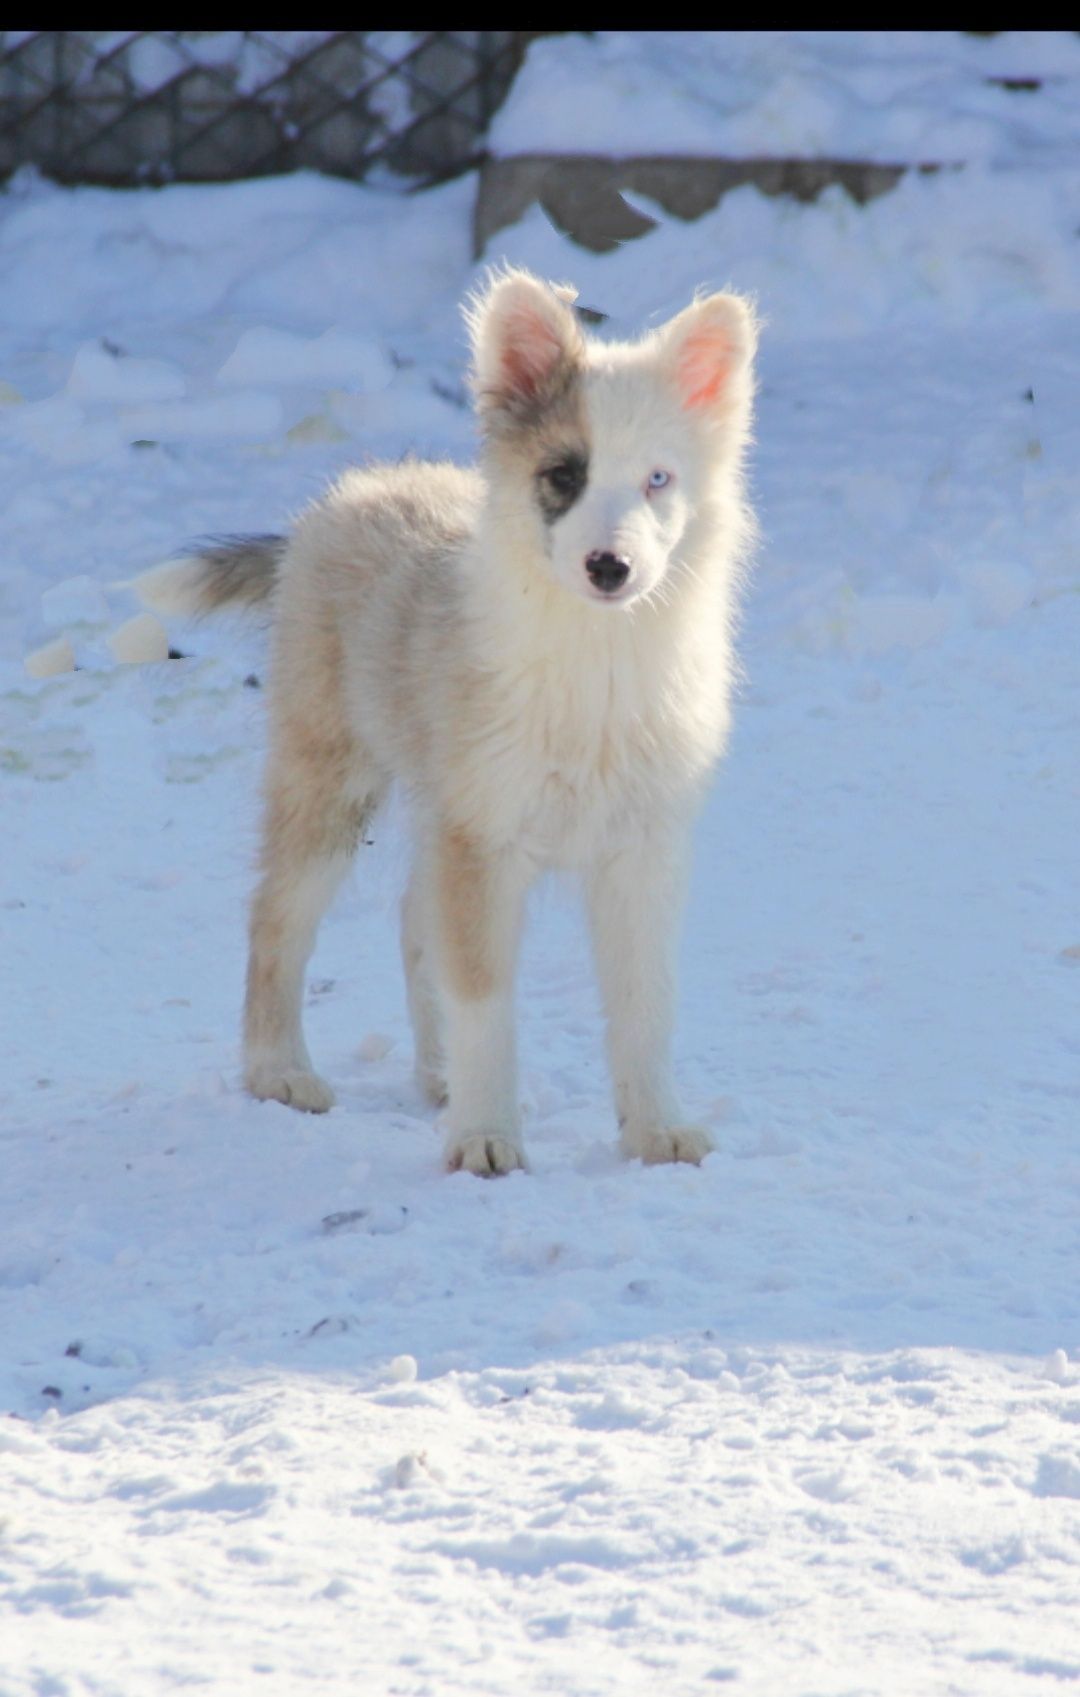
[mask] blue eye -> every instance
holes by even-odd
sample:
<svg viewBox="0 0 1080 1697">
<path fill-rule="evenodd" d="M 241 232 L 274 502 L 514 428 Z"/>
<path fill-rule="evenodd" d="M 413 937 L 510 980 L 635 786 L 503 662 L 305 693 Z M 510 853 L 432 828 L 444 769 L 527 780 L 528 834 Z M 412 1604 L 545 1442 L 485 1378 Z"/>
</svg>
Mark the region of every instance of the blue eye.
<svg viewBox="0 0 1080 1697">
<path fill-rule="evenodd" d="M 657 490 L 664 488 L 671 480 L 671 475 L 668 471 L 661 469 L 655 469 L 650 473 L 647 483 L 648 489 Z"/>
</svg>

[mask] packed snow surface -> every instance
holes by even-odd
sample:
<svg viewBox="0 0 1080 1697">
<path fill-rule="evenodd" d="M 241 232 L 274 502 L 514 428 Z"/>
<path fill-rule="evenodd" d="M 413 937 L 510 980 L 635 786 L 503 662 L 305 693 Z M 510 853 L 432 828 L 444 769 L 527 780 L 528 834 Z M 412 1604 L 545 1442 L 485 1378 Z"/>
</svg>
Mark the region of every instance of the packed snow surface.
<svg viewBox="0 0 1080 1697">
<path fill-rule="evenodd" d="M 170 628 L 171 661 L 148 625 L 111 640 L 137 610 L 124 581 L 202 534 L 275 529 L 345 463 L 400 452 L 471 454 L 458 300 L 480 276 L 469 255 L 470 180 L 414 197 L 311 178 L 125 194 L 61 190 L 21 177 L 0 198 L 0 655 L 3 1024 L 0 1028 L 0 1694 L 10 1697 L 131 1697 L 187 1689 L 456 1697 L 736 1690 L 766 1697 L 1014 1697 L 1080 1683 L 1080 410 L 1080 170 L 1051 158 L 1067 122 L 1046 102 L 1028 170 L 1006 96 L 978 111 L 984 157 L 955 174 L 911 179 L 863 211 L 833 190 L 808 207 L 736 192 L 696 225 L 672 222 L 605 258 L 574 251 L 534 211 L 493 252 L 575 282 L 615 335 L 661 320 L 702 284 L 754 290 L 765 318 L 754 482 L 765 538 L 747 600 L 735 738 L 701 822 L 683 951 L 678 1057 L 685 1102 L 718 1143 L 701 1169 L 618 1163 L 590 967 L 572 892 L 538 894 L 521 975 L 522 1086 L 533 1172 L 492 1183 L 440 1172 L 436 1125 L 415 1091 L 396 942 L 401 825 L 387 819 L 326 924 L 308 977 L 308 1036 L 340 1103 L 322 1120 L 246 1099 L 238 1088 L 237 1030 L 263 737 L 264 632 L 237 622 Z M 827 150 L 892 149 L 914 57 L 949 91 L 968 62 L 1073 76 L 1076 49 L 1027 36 L 933 48 L 831 37 Z M 653 98 L 698 123 L 693 91 L 720 47 L 622 37 L 537 43 L 516 106 L 542 83 L 572 133 L 579 67 L 594 57 L 649 67 Z M 755 65 L 781 50 L 802 77 L 810 38 L 728 37 L 734 93 L 755 111 Z M 78 670 L 31 678 L 23 657 L 62 642 Z M 941 134 L 976 117 L 930 90 Z"/>
</svg>

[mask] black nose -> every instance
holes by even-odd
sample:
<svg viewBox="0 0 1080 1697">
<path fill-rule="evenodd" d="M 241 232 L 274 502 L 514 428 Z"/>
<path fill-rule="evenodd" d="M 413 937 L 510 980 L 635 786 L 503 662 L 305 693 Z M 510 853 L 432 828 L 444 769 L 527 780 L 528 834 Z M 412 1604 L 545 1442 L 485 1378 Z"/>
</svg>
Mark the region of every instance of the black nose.
<svg viewBox="0 0 1080 1697">
<path fill-rule="evenodd" d="M 587 573 L 592 583 L 605 594 L 612 594 L 621 587 L 629 576 L 631 564 L 629 559 L 609 552 L 593 551 L 586 558 L 585 565 Z"/>
</svg>

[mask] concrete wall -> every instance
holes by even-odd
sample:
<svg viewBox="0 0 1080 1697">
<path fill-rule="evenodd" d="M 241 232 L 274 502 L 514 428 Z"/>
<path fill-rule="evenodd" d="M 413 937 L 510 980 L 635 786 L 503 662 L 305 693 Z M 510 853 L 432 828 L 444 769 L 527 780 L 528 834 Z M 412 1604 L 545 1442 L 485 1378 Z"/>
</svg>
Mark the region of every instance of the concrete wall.
<svg viewBox="0 0 1080 1697">
<path fill-rule="evenodd" d="M 499 230 L 517 221 L 533 203 L 539 203 L 555 225 L 584 247 L 603 253 L 654 228 L 654 221 L 625 202 L 620 191 L 625 189 L 650 198 L 676 217 L 693 219 L 712 209 L 730 189 L 750 182 L 767 195 L 786 194 L 803 201 L 813 201 L 828 185 L 839 184 L 860 204 L 890 190 L 908 169 L 932 171 L 942 168 L 935 164 L 914 166 L 825 159 L 759 159 L 731 160 L 707 157 L 646 157 L 614 158 L 596 155 L 524 155 L 485 161 L 481 167 L 474 220 L 474 249 L 479 258 Z"/>
</svg>

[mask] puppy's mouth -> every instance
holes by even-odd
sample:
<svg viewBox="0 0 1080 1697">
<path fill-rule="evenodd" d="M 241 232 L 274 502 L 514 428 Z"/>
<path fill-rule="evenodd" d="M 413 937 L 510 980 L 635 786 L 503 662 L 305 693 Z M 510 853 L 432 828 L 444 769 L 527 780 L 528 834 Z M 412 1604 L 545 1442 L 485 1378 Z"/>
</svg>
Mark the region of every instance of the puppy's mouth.
<svg viewBox="0 0 1080 1697">
<path fill-rule="evenodd" d="M 629 580 L 614 590 L 602 590 L 586 580 L 584 595 L 589 602 L 611 606 L 622 605 L 637 599 L 642 592 L 640 585 L 634 580 Z"/>
</svg>

